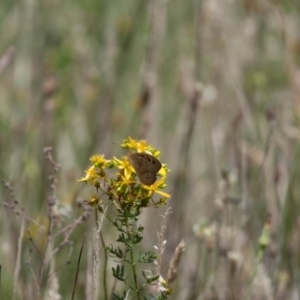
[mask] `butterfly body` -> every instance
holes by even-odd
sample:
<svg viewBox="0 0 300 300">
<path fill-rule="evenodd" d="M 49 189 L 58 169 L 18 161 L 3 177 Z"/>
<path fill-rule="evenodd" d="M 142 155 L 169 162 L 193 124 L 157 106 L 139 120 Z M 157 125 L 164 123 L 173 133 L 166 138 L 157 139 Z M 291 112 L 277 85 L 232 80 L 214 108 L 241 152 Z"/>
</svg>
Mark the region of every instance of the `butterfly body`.
<svg viewBox="0 0 300 300">
<path fill-rule="evenodd" d="M 128 158 L 130 163 L 136 172 L 137 175 L 142 184 L 147 185 L 151 185 L 156 181 L 156 177 L 157 173 L 161 168 L 162 166 L 159 160 L 153 156 L 149 154 L 145 153 L 129 153 Z"/>
</svg>

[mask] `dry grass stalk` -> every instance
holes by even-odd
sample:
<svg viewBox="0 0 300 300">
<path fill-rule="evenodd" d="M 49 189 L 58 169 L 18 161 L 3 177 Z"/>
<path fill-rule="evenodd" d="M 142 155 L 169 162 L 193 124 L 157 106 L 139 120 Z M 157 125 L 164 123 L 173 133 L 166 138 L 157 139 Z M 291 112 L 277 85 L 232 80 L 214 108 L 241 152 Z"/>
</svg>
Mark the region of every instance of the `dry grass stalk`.
<svg viewBox="0 0 300 300">
<path fill-rule="evenodd" d="M 58 300 L 62 299 L 62 298 L 59 292 L 59 281 L 57 276 L 57 272 L 55 270 L 55 261 L 53 258 L 50 263 L 50 273 L 52 274 L 47 281 L 47 292 L 45 298 L 45 300 Z"/>
<path fill-rule="evenodd" d="M 162 217 L 163 218 L 160 233 L 159 231 L 157 235 L 158 237 L 158 246 L 154 246 L 157 251 L 156 271 L 156 274 L 160 275 L 161 274 L 162 256 L 165 249 L 166 242 L 164 239 L 165 234 L 166 230 L 166 226 L 167 216 L 172 213 L 172 209 L 169 207 L 165 213 Z"/>
<path fill-rule="evenodd" d="M 100 222 L 97 223 L 97 227 L 98 228 L 94 229 L 93 238 L 94 251 L 93 270 L 94 292 L 94 298 L 95 300 L 99 298 L 99 288 L 98 284 L 99 280 L 99 265 L 100 257 L 99 259 L 100 245 L 100 240 L 99 240 L 101 228 L 106 215 L 107 208 L 106 208 L 101 216 Z"/>
<path fill-rule="evenodd" d="M 173 283 L 177 277 L 178 273 L 178 268 L 180 261 L 182 255 L 185 250 L 185 242 L 182 240 L 178 245 L 176 248 L 174 255 L 170 263 L 170 266 L 168 272 L 167 279 L 167 283 L 168 287 L 171 283 Z"/>
<path fill-rule="evenodd" d="M 13 61 L 15 57 L 15 52 L 16 52 L 15 48 L 16 47 L 10 46 L 3 55 L 0 59 L 0 77 L 8 67 Z"/>
<path fill-rule="evenodd" d="M 20 272 L 21 262 L 22 245 L 22 241 L 24 236 L 25 226 L 26 223 L 24 218 L 23 217 L 22 221 L 20 233 L 18 241 L 17 256 L 16 262 L 14 275 L 13 290 L 13 294 L 12 299 L 15 299 L 16 294 L 16 290 L 18 286 L 18 276 Z"/>
</svg>

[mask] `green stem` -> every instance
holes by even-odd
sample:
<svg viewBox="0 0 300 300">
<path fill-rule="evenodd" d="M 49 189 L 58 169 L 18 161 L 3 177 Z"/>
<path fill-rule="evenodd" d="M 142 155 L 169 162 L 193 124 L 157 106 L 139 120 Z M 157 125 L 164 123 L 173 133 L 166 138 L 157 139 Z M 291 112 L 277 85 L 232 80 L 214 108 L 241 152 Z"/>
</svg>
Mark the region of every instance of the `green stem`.
<svg viewBox="0 0 300 300">
<path fill-rule="evenodd" d="M 132 245 L 130 245 L 130 262 L 132 269 L 134 281 L 135 290 L 137 297 L 138 300 L 140 300 L 140 294 L 139 292 L 137 279 L 136 264 L 134 262 L 134 255 Z M 130 229 L 129 228 L 128 224 L 126 224 L 126 228 L 129 239 L 131 239 Z"/>
<path fill-rule="evenodd" d="M 103 236 L 101 230 L 100 232 L 100 238 L 104 253 L 104 258 L 103 275 L 103 280 L 104 294 L 105 300 L 108 300 L 107 285 L 107 268 L 108 256 L 106 251 L 105 250 L 106 245 L 105 244 Z"/>
<path fill-rule="evenodd" d="M 251 279 L 250 283 L 247 290 L 246 296 L 246 300 L 249 300 L 251 296 L 253 287 L 254 279 L 255 278 L 257 274 L 258 266 L 260 263 L 262 259 L 264 253 L 264 249 L 260 248 L 259 252 L 258 253 L 256 261 L 255 266 Z"/>
</svg>

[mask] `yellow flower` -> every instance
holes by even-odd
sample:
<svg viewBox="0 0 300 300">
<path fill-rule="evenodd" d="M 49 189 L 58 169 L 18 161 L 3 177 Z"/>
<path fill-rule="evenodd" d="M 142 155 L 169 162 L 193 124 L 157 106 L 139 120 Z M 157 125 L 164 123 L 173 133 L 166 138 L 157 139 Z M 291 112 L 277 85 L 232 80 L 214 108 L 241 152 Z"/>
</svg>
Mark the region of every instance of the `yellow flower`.
<svg viewBox="0 0 300 300">
<path fill-rule="evenodd" d="M 104 155 L 93 155 L 90 159 L 94 166 L 103 169 L 101 168 L 105 168 L 109 162 L 109 160 L 106 160 L 104 157 Z"/>
<path fill-rule="evenodd" d="M 92 195 L 94 196 L 91 196 L 89 200 L 83 201 L 88 205 L 99 210 L 101 212 L 103 212 L 103 208 L 102 203 L 103 205 L 103 200 L 100 200 L 97 195 Z"/>
<path fill-rule="evenodd" d="M 85 171 L 86 175 L 82 178 L 77 181 L 82 182 L 88 182 L 88 181 L 92 183 L 92 185 L 94 181 L 97 177 L 98 178 L 97 170 L 96 170 L 95 166 L 91 166 L 88 170 Z"/>
<path fill-rule="evenodd" d="M 129 176 L 129 178 L 123 177 L 125 176 L 120 175 L 121 180 L 116 183 L 118 187 L 117 186 L 117 191 L 120 191 L 124 186 L 128 186 L 133 183 L 135 183 L 135 181 L 132 181 Z"/>
<path fill-rule="evenodd" d="M 161 152 L 155 149 L 154 149 L 152 145 L 148 144 L 146 140 L 139 140 L 137 141 L 130 137 L 127 138 L 129 139 L 125 139 L 121 145 L 122 148 L 135 150 L 136 152 L 141 153 L 147 153 L 152 155 L 156 157 L 158 157 L 160 153 Z"/>
<path fill-rule="evenodd" d="M 123 155 L 122 160 L 120 160 L 115 157 L 114 157 L 112 162 L 115 164 L 118 169 L 123 170 L 126 180 L 129 180 L 131 176 L 131 175 L 134 171 L 133 167 L 131 166 L 127 157 Z"/>
<path fill-rule="evenodd" d="M 92 195 L 94 196 L 91 196 L 89 200 L 85 201 L 87 204 L 94 207 L 102 204 L 103 201 L 99 199 L 97 195 Z"/>
<path fill-rule="evenodd" d="M 166 164 L 162 164 L 162 168 L 159 170 L 158 174 L 162 176 L 164 179 L 167 175 L 167 171 L 168 172 L 171 170 L 167 168 Z"/>
<path fill-rule="evenodd" d="M 103 169 L 104 168 L 110 163 L 110 161 L 105 159 L 104 156 L 105 155 L 95 155 L 90 158 L 93 164 L 89 169 L 85 171 L 86 175 L 82 178 L 77 181 L 82 182 L 89 182 L 90 184 L 94 184 L 96 179 L 103 178 L 107 175 Z"/>
<path fill-rule="evenodd" d="M 165 179 L 163 176 L 162 178 L 158 180 L 153 184 L 149 186 L 143 185 L 143 188 L 146 190 L 148 190 L 148 195 L 150 196 L 154 193 L 156 193 L 162 196 L 163 197 L 170 198 L 170 194 L 160 191 L 159 188 L 163 188 L 165 185 L 164 183 Z"/>
<path fill-rule="evenodd" d="M 130 163 L 128 156 L 124 156 L 120 159 L 115 157 L 110 160 L 105 159 L 104 155 L 95 155 L 90 158 L 93 165 L 85 171 L 85 176 L 77 181 L 86 182 L 95 186 L 98 192 L 100 187 L 101 179 L 105 179 L 109 187 L 109 191 L 107 194 L 110 200 L 115 198 L 113 197 L 122 197 L 126 201 L 131 197 L 136 200 L 141 199 L 150 199 L 154 193 L 158 194 L 160 197 L 158 204 L 165 204 L 168 198 L 170 198 L 170 194 L 162 191 L 162 189 L 166 186 L 165 181 L 167 174 L 170 170 L 168 169 L 166 164 L 163 164 L 161 168 L 157 174 L 159 175 L 158 180 L 151 185 L 148 186 L 136 181 L 136 171 Z M 121 147 L 141 153 L 147 153 L 157 158 L 160 154 L 160 151 L 156 150 L 153 146 L 149 144 L 144 140 L 136 140 L 130 137 L 124 139 Z M 109 179 L 105 171 L 105 168 L 117 168 L 118 170 L 115 178 Z M 101 207 L 101 202 L 94 195 L 88 202 L 89 205 Z"/>
</svg>

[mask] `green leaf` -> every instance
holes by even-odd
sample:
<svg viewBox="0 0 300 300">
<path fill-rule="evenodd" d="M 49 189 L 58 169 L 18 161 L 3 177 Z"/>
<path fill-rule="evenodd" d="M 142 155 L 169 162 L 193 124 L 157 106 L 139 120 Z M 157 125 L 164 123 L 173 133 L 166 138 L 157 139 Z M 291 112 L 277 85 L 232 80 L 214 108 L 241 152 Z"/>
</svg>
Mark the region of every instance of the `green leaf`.
<svg viewBox="0 0 300 300">
<path fill-rule="evenodd" d="M 123 295 L 124 296 L 119 296 L 119 294 L 113 293 L 113 300 L 122 300 L 126 299 L 128 295 L 127 295 L 129 292 L 126 293 L 124 290 Z"/>
<path fill-rule="evenodd" d="M 124 265 L 121 266 L 119 265 L 118 264 L 116 268 L 112 268 L 112 272 L 114 277 L 119 280 L 124 282 L 126 278 L 124 278 L 124 269 L 125 271 Z"/>
<path fill-rule="evenodd" d="M 141 263 L 150 263 L 154 262 L 157 258 L 157 254 L 150 251 L 149 251 L 142 254 L 141 254 L 138 260 Z"/>
<path fill-rule="evenodd" d="M 111 257 L 116 257 L 120 259 L 123 259 L 124 258 L 123 254 L 124 255 L 122 250 L 118 247 L 117 248 L 113 248 L 112 244 L 110 247 L 106 247 L 105 250 Z"/>
<path fill-rule="evenodd" d="M 154 283 L 155 282 L 159 279 L 159 275 L 151 277 L 147 276 L 147 275 L 143 270 L 142 272 L 143 276 L 147 283 L 150 284 Z"/>
</svg>

